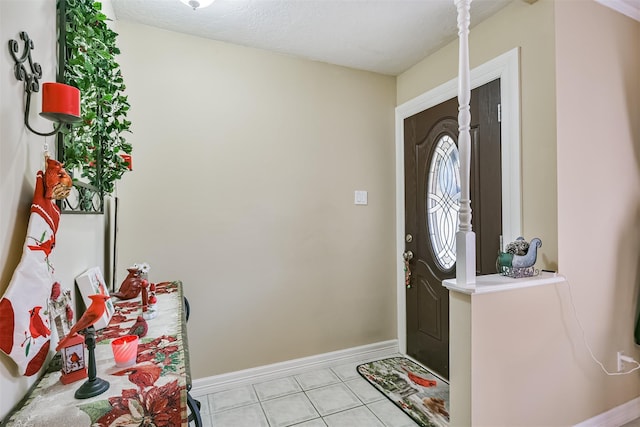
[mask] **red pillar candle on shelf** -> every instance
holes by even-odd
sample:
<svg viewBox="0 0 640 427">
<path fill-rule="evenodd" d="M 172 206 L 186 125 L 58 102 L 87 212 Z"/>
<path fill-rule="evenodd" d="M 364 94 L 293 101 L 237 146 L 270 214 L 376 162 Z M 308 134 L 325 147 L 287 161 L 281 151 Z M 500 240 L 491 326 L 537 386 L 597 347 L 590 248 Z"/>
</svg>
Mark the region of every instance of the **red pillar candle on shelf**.
<svg viewBox="0 0 640 427">
<path fill-rule="evenodd" d="M 61 83 L 44 83 L 42 94 L 42 109 L 41 116 L 54 121 L 71 122 L 80 120 L 80 92 L 77 88 Z"/>
</svg>

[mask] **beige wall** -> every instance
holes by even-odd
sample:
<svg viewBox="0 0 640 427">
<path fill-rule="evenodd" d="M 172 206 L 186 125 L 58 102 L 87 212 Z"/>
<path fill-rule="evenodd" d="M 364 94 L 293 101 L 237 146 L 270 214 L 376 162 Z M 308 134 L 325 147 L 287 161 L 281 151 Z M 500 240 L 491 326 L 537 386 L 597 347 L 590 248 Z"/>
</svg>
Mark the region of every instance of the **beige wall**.
<svg viewBox="0 0 640 427">
<path fill-rule="evenodd" d="M 570 281 L 585 330 L 595 354 L 611 368 L 615 367 L 616 351 L 621 350 L 639 360 L 640 353 L 632 338 L 640 283 L 638 264 L 640 257 L 640 119 L 640 23 L 594 2 L 556 2 L 556 13 L 558 184 L 559 231 L 558 238 L 560 268 Z M 640 395 L 640 387 L 637 373 L 621 378 L 607 378 L 585 362 L 577 374 L 576 389 L 580 398 L 575 412 L 585 418 L 632 399 Z M 576 355 L 583 354 L 582 346 L 577 346 Z M 582 384 L 590 386 L 581 390 L 577 388 Z"/>
<path fill-rule="evenodd" d="M 42 151 L 45 139 L 29 132 L 23 125 L 23 83 L 18 81 L 13 74 L 13 60 L 6 47 L 9 39 L 19 40 L 19 31 L 26 31 L 34 42 L 33 60 L 42 65 L 43 75 L 41 82 L 54 81 L 57 66 L 55 1 L 46 0 L 1 0 L 0 5 L 0 38 L 3 46 L 0 56 L 0 196 L 1 203 L 0 216 L 0 296 L 6 290 L 22 254 L 35 180 L 35 173 L 44 166 Z M 56 247 L 51 257 L 55 270 L 55 278 L 66 288 L 74 288 L 74 278 L 89 267 L 98 266 L 104 270 L 104 232 L 105 222 L 103 216 L 63 215 L 56 240 Z M 37 377 L 20 377 L 13 361 L 0 352 L 0 418 L 4 417 L 21 398 Z M 41 94 L 37 93 L 32 96 L 31 126 L 42 132 L 52 129 L 51 123 L 39 117 Z M 55 154 L 55 140 L 51 136 L 47 139 L 51 152 Z M 110 4 L 107 0 L 105 7 L 108 13 Z"/>
<path fill-rule="evenodd" d="M 539 1 L 532 5 L 517 1 L 470 31 L 471 66 L 476 66 L 514 47 L 521 46 L 521 62 L 523 234 L 527 237 L 541 235 L 544 245 L 543 266 L 558 267 L 569 283 L 462 298 L 452 298 L 452 330 L 467 331 L 467 337 L 452 337 L 451 359 L 472 371 L 471 378 L 452 379 L 452 396 L 469 400 L 469 408 L 452 408 L 454 425 L 465 425 L 465 419 L 478 426 L 571 426 L 639 396 L 637 373 L 624 377 L 607 377 L 590 357 L 574 314 L 568 286 L 572 291 L 578 316 L 595 355 L 613 372 L 616 368 L 616 351 L 622 350 L 638 359 L 638 351 L 632 341 L 638 291 L 638 263 L 640 248 L 633 237 L 640 232 L 638 209 L 638 145 L 640 140 L 639 23 L 590 1 Z M 456 76 L 457 70 L 457 42 L 434 54 L 398 77 L 398 104 L 408 100 Z M 469 359 L 459 349 L 464 345 L 471 354 Z M 455 387 L 470 388 L 469 394 Z"/>
<path fill-rule="evenodd" d="M 469 42 L 470 56 L 470 66 L 474 68 L 516 47 L 520 47 L 521 84 L 522 192 L 522 234 L 527 238 L 540 237 L 543 241 L 539 265 L 549 268 L 557 269 L 557 236 L 556 193 L 555 112 L 553 14 L 553 2 L 543 0 L 531 5 L 521 1 L 514 1 L 491 18 L 471 29 Z M 458 45 L 457 40 L 420 62 L 398 77 L 397 100 L 399 105 L 456 77 L 458 73 Z"/>
<path fill-rule="evenodd" d="M 395 338 L 394 213 L 394 134 L 395 78 L 383 76 L 193 37 L 119 21 L 121 61 L 132 106 L 134 171 L 117 186 L 121 204 L 119 230 L 119 270 L 135 262 L 149 261 L 152 281 L 182 279 L 192 307 L 189 334 L 193 375 L 198 378 Z M 354 190 L 368 190 L 369 205 L 354 206 Z"/>
</svg>

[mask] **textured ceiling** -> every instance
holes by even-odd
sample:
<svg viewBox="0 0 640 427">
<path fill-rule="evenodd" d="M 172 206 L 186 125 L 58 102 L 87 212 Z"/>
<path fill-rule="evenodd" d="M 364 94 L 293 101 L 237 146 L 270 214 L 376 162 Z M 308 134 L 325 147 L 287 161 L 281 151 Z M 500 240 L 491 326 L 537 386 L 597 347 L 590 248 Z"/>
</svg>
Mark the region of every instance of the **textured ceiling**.
<svg viewBox="0 0 640 427">
<path fill-rule="evenodd" d="M 174 31 L 231 43 L 268 50 L 314 60 L 396 76 L 457 37 L 456 12 L 453 0 L 217 0 L 208 8 L 193 10 L 176 0 L 111 0 L 117 20 L 130 21 Z M 473 0 L 471 8 L 471 27 L 493 14 L 513 0 Z"/>
</svg>

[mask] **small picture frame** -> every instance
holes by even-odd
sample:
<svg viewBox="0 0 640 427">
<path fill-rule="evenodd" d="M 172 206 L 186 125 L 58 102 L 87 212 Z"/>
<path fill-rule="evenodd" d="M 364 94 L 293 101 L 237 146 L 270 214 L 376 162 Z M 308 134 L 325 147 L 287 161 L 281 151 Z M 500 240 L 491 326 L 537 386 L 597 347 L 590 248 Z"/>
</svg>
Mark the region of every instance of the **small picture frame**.
<svg viewBox="0 0 640 427">
<path fill-rule="evenodd" d="M 101 294 L 110 295 L 104 279 L 99 267 L 93 267 L 76 277 L 75 281 L 82 296 L 86 308 L 89 307 L 92 302 L 88 295 Z M 106 308 L 102 318 L 97 321 L 94 325 L 95 329 L 98 330 L 107 326 L 115 310 L 111 298 L 106 301 Z M 77 316 L 80 317 L 81 313 Z"/>
<path fill-rule="evenodd" d="M 55 326 L 60 340 L 68 334 L 72 326 L 73 319 L 71 306 L 72 304 L 71 290 L 67 289 L 61 291 L 56 300 L 49 300 L 49 308 L 50 318 Z M 70 309 L 72 313 L 68 313 Z"/>
</svg>

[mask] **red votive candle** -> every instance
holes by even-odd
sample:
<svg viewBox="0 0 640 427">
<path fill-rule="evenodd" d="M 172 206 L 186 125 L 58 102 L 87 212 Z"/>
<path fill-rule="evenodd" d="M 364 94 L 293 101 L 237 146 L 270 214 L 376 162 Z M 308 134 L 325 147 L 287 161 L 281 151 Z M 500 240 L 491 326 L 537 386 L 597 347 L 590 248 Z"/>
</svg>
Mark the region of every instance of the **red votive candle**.
<svg viewBox="0 0 640 427">
<path fill-rule="evenodd" d="M 111 344 L 114 356 L 116 367 L 127 367 L 135 364 L 137 356 L 138 344 L 139 337 L 136 335 L 127 335 L 113 340 Z"/>
</svg>

